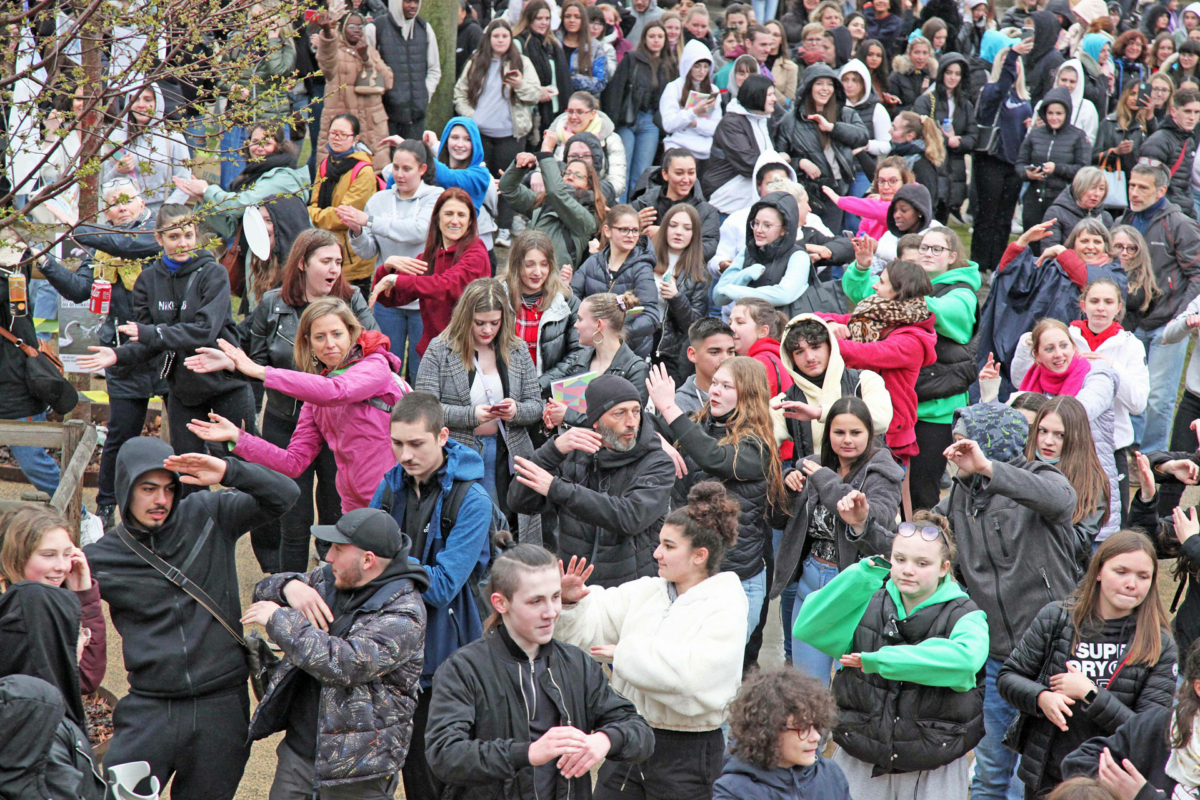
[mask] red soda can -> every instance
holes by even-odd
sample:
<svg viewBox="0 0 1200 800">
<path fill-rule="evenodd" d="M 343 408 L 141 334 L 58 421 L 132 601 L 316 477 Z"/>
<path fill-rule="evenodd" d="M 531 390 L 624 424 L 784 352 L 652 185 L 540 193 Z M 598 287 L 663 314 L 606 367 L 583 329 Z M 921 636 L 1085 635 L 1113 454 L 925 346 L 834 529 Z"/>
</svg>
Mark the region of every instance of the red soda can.
<svg viewBox="0 0 1200 800">
<path fill-rule="evenodd" d="M 90 299 L 90 311 L 97 314 L 105 315 L 109 314 L 112 294 L 112 283 L 102 280 L 95 280 L 92 285 Z"/>
</svg>

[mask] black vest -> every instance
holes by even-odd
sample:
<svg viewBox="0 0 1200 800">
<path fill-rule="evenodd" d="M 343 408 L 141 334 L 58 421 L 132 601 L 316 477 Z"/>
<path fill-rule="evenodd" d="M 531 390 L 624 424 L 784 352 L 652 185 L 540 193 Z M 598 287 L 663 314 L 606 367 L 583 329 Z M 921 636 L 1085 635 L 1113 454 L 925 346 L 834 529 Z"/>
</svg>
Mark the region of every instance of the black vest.
<svg viewBox="0 0 1200 800">
<path fill-rule="evenodd" d="M 919 402 L 954 396 L 965 392 L 978 376 L 978 365 L 976 359 L 978 343 L 978 301 L 976 297 L 976 310 L 971 339 L 966 344 L 961 344 L 937 332 L 935 347 L 936 359 L 934 363 L 921 368 L 914 388 Z M 931 297 L 941 297 L 958 288 L 970 288 L 956 282 L 944 284 L 934 284 Z"/>
<path fill-rule="evenodd" d="M 389 119 L 398 123 L 408 124 L 424 117 L 429 100 L 425 79 L 428 72 L 427 61 L 429 29 L 425 21 L 419 16 L 413 20 L 411 39 L 404 39 L 398 26 L 386 10 L 381 14 L 375 12 L 376 42 L 381 58 L 393 70 L 393 87 L 384 93 L 383 102 Z M 376 4 L 372 4 L 372 11 L 377 11 Z"/>
<path fill-rule="evenodd" d="M 857 669 L 842 669 L 836 674 L 832 687 L 839 710 L 839 720 L 833 739 L 853 757 L 876 766 L 872 776 L 937 769 L 956 760 L 974 748 L 984 735 L 983 708 L 985 668 L 978 672 L 975 688 L 967 692 L 889 680 Z M 979 609 L 967 596 L 921 609 L 902 621 L 885 586 L 875 593 L 854 634 L 851 652 L 875 652 L 889 645 L 912 645 L 934 637 L 949 638 L 959 618 Z"/>
</svg>

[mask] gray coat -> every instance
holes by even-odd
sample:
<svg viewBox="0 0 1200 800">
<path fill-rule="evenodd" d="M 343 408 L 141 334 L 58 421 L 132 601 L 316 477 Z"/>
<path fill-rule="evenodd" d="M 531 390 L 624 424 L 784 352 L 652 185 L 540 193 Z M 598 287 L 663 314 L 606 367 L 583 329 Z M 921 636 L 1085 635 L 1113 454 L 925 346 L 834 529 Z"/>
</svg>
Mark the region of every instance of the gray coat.
<svg viewBox="0 0 1200 800">
<path fill-rule="evenodd" d="M 1043 606 L 1052 601 L 1064 599 L 1073 591 L 1079 578 L 1077 537 L 1072 522 L 1077 500 L 1074 488 L 1054 466 L 1017 457 L 1010 462 L 992 461 L 993 475 L 990 479 L 974 475 L 955 478 L 949 495 L 940 502 L 934 511 L 948 517 L 958 545 L 958 567 L 971 598 L 987 614 L 990 633 L 990 656 L 1003 660 L 1007 658 Z"/>
<path fill-rule="evenodd" d="M 792 500 L 791 511 L 775 559 L 775 578 L 772 582 L 771 599 L 777 597 L 787 585 L 793 582 L 800 568 L 807 539 L 809 518 L 816 504 L 823 504 L 834 516 L 837 534 L 839 570 L 849 567 L 865 556 L 890 553 L 891 540 L 894 535 L 896 515 L 900 505 L 903 470 L 894 460 L 889 450 L 883 446 L 857 474 L 845 482 L 833 469 L 823 468 L 808 477 L 801 492 L 787 491 Z M 841 520 L 836 511 L 836 504 L 853 489 L 866 494 L 870 507 L 870 514 L 863 534 L 858 534 Z"/>
<path fill-rule="evenodd" d="M 1200 292 L 1200 231 L 1195 222 L 1168 199 L 1153 215 L 1144 236 L 1149 246 L 1151 260 L 1157 283 L 1165 294 L 1140 321 L 1140 329 L 1150 331 L 1164 325 L 1184 310 Z M 1120 219 L 1120 224 L 1133 224 L 1135 213 L 1131 209 Z"/>
</svg>

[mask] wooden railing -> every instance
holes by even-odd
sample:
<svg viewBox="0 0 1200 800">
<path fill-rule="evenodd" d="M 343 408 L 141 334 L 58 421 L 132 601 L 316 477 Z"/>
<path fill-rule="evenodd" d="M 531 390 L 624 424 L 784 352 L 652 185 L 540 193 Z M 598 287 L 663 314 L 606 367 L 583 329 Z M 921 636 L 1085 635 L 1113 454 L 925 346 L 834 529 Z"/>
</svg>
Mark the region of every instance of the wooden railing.
<svg viewBox="0 0 1200 800">
<path fill-rule="evenodd" d="M 61 448 L 60 466 L 61 474 L 59 485 L 53 497 L 49 499 L 43 492 L 24 492 L 20 501 L 0 500 L 0 511 L 6 511 L 21 503 L 38 502 L 46 503 L 65 515 L 75 531 L 79 530 L 84 475 L 98 440 L 96 426 L 72 419 L 62 423 L 0 420 L 0 444 L 11 446 L 26 446 L 48 448 Z"/>
</svg>

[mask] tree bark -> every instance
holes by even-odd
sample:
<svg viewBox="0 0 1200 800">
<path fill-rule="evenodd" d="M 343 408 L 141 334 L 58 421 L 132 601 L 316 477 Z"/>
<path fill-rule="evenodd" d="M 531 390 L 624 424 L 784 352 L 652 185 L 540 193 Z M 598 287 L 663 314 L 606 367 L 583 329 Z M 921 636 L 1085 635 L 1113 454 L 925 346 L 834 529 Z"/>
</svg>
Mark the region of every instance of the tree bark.
<svg viewBox="0 0 1200 800">
<path fill-rule="evenodd" d="M 454 115 L 452 98 L 453 88 L 456 81 L 455 56 L 459 7 L 458 0 L 439 0 L 439 2 L 427 2 L 422 4 L 421 15 L 429 24 L 438 42 L 442 71 L 442 75 L 437 88 L 429 104 L 426 117 L 428 129 L 440 134 L 446 123 Z"/>
</svg>

